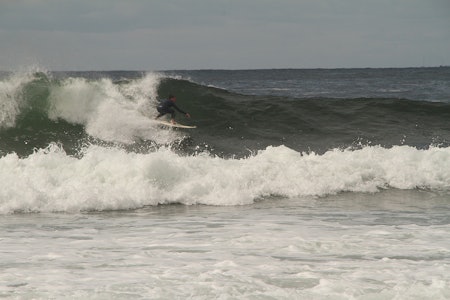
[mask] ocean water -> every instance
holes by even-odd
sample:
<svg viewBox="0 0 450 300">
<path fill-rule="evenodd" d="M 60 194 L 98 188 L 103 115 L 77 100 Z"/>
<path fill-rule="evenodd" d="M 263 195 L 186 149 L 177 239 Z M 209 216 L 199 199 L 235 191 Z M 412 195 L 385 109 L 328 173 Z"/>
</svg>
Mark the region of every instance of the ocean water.
<svg viewBox="0 0 450 300">
<path fill-rule="evenodd" d="M 218 70 L 139 72 L 54 72 L 33 68 L 28 71 L 0 73 L 0 297 L 10 299 L 450 299 L 450 68 L 442 68 L 278 70 Z M 177 105 L 191 114 L 190 120 L 177 113 L 177 122 L 198 126 L 188 130 L 164 128 L 154 122 L 158 100 L 171 93 L 177 96 Z"/>
</svg>

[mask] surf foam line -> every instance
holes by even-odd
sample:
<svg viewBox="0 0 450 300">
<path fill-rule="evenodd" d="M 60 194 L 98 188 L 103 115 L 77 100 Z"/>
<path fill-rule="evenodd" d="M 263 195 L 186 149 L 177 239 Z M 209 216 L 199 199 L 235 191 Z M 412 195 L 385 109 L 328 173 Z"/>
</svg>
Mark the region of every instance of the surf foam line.
<svg viewBox="0 0 450 300">
<path fill-rule="evenodd" d="M 373 146 L 357 150 L 331 150 L 322 155 L 300 153 L 283 146 L 267 148 L 247 158 L 237 159 L 226 159 L 203 153 L 190 156 L 181 156 L 168 149 L 163 149 L 147 154 L 129 153 L 121 149 L 90 146 L 81 158 L 70 157 L 57 145 L 51 145 L 46 149 L 40 150 L 26 158 L 20 158 L 14 153 L 0 158 L 0 214 L 20 212 L 74 212 L 134 209 L 152 205 L 178 203 L 189 205 L 197 204 L 212 205 L 239 205 L 250 204 L 261 198 L 274 195 L 285 197 L 322 196 L 344 192 L 374 192 L 386 188 L 409 189 L 422 188 L 427 189 L 450 190 L 450 148 L 431 148 L 427 150 L 420 150 L 407 146 L 398 146 L 387 149 Z"/>
</svg>

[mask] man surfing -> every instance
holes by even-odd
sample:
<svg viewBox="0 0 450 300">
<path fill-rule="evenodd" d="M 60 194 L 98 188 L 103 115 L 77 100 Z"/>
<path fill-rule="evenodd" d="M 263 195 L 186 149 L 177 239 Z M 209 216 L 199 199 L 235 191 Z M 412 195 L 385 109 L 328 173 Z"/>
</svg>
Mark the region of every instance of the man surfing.
<svg viewBox="0 0 450 300">
<path fill-rule="evenodd" d="M 177 98 L 173 95 L 169 95 L 168 99 L 164 99 L 160 101 L 160 103 L 157 107 L 157 112 L 158 110 L 159 114 L 156 118 L 157 119 L 166 114 L 170 113 L 171 115 L 171 122 L 172 124 L 176 124 L 175 119 L 175 112 L 173 108 L 174 108 L 181 113 L 183 113 L 186 117 L 190 118 L 190 115 L 182 110 L 178 107 L 177 107 L 175 103 Z"/>
</svg>

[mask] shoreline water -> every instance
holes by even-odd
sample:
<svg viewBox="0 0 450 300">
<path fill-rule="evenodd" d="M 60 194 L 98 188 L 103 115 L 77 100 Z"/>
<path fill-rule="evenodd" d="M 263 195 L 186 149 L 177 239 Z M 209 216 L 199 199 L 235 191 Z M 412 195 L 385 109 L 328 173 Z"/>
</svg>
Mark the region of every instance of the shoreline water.
<svg viewBox="0 0 450 300">
<path fill-rule="evenodd" d="M 283 199 L 266 199 L 251 205 L 228 207 L 169 205 L 144 208 L 138 210 L 75 214 L 19 214 L 2 217 L 4 258 L 0 294 L 7 297 L 30 297 L 39 299 L 51 297 L 92 298 L 180 298 L 209 299 L 213 297 L 272 298 L 281 299 L 304 297 L 315 299 L 330 297 L 338 299 L 349 297 L 383 299 L 389 298 L 412 299 L 426 298 L 445 299 L 450 293 L 447 287 L 450 255 L 447 240 L 449 222 L 447 197 L 440 198 L 426 191 L 386 191 L 376 195 L 348 193 L 323 198 Z"/>
</svg>

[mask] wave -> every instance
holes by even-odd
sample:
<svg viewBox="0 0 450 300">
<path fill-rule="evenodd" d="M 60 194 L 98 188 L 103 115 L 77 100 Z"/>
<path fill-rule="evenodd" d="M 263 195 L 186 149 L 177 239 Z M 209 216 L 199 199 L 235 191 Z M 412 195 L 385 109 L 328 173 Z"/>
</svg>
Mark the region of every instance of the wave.
<svg viewBox="0 0 450 300">
<path fill-rule="evenodd" d="M 438 145 L 444 147 L 450 146 L 450 129 L 447 124 L 450 116 L 450 103 L 421 101 L 391 98 L 296 98 L 285 96 L 255 95 L 245 95 L 210 86 L 206 86 L 178 77 L 170 77 L 157 73 L 136 74 L 88 73 L 58 74 L 34 71 L 9 75 L 0 80 L 0 155 L 13 152 L 24 156 L 53 142 L 61 143 L 67 153 L 74 154 L 87 144 L 112 145 L 139 152 L 167 145 L 181 145 L 180 150 L 187 154 L 205 150 L 224 156 L 245 156 L 249 152 L 264 149 L 269 146 L 285 145 L 297 151 L 314 151 L 320 154 L 335 148 L 359 147 L 363 145 L 380 145 L 384 147 L 407 145 L 422 149 Z M 156 115 L 157 100 L 172 93 L 176 94 L 179 106 L 192 115 L 192 121 L 178 116 L 178 122 L 197 125 L 198 129 L 191 131 L 163 130 L 152 120 Z"/>
<path fill-rule="evenodd" d="M 30 154 L 34 148 L 43 148 L 51 142 L 58 142 L 64 145 L 66 149 L 79 148 L 85 142 L 104 142 L 130 144 L 140 140 L 150 140 L 159 144 L 165 144 L 173 142 L 179 138 L 179 134 L 169 131 L 161 131 L 152 120 L 155 114 L 154 107 L 157 100 L 157 88 L 160 78 L 159 74 L 150 73 L 136 80 L 124 80 L 116 82 L 109 78 L 98 78 L 94 79 L 79 77 L 55 78 L 52 74 L 43 72 L 26 72 L 12 75 L 0 81 L 0 107 L 2 108 L 0 118 L 0 138 L 4 141 L 0 154 L 12 152 Z"/>
<path fill-rule="evenodd" d="M 300 153 L 284 146 L 269 147 L 245 158 L 237 159 L 226 159 L 204 153 L 186 156 L 177 154 L 169 149 L 162 148 L 150 153 L 131 153 L 122 149 L 93 146 L 84 149 L 84 154 L 80 159 L 67 155 L 60 146 L 53 144 L 45 149 L 40 150 L 25 158 L 20 158 L 14 153 L 0 158 L 0 181 L 3 187 L 0 191 L 0 214 L 7 214 L 21 212 L 67 212 L 121 210 L 133 209 L 162 204 L 244 205 L 271 196 L 290 198 L 301 197 L 320 197 L 345 192 L 376 192 L 383 189 L 427 189 L 439 191 L 448 191 L 450 187 L 450 148 L 433 148 L 422 150 L 407 146 L 397 146 L 387 149 L 376 145 L 356 150 L 331 150 L 321 155 L 314 153 Z"/>
</svg>

